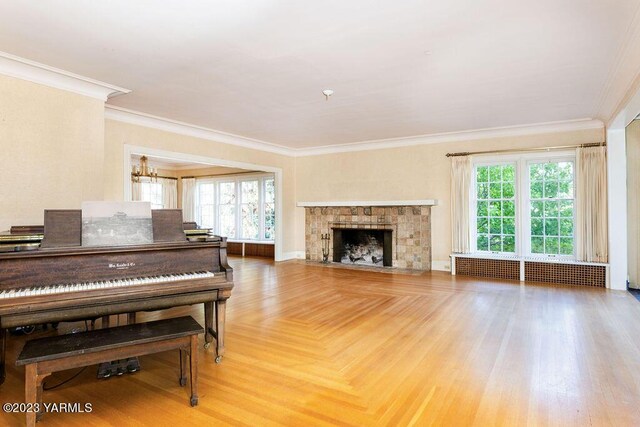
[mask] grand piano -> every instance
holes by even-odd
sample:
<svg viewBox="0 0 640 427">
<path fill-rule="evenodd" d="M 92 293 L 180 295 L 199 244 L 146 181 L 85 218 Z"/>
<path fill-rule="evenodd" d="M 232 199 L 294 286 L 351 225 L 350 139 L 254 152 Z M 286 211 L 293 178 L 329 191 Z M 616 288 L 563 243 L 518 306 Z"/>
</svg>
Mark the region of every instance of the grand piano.
<svg viewBox="0 0 640 427">
<path fill-rule="evenodd" d="M 98 318 L 115 314 L 129 313 L 129 319 L 135 319 L 135 312 L 156 310 L 196 304 L 204 304 L 205 332 L 205 349 L 215 340 L 216 363 L 220 362 L 224 352 L 225 308 L 233 286 L 233 271 L 227 263 L 226 238 L 208 235 L 189 239 L 182 229 L 181 212 L 179 221 L 180 232 L 175 232 L 176 212 L 153 211 L 154 243 L 134 246 L 80 247 L 78 232 L 80 210 L 62 211 L 45 211 L 44 238 L 41 245 L 33 238 L 34 232 L 27 230 L 13 247 L 3 241 L 0 255 L 0 384 L 4 383 L 7 329 L 20 326 Z"/>
</svg>

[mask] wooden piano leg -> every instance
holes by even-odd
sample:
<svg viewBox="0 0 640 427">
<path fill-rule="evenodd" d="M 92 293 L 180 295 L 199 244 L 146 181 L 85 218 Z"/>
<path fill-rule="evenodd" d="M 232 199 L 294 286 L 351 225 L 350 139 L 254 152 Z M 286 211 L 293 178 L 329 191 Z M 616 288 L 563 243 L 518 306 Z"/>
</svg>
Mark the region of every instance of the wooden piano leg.
<svg viewBox="0 0 640 427">
<path fill-rule="evenodd" d="M 0 384 L 4 383 L 6 374 L 5 369 L 5 364 L 6 342 L 6 329 L 0 327 Z"/>
<path fill-rule="evenodd" d="M 226 317 L 226 299 L 216 301 L 215 307 L 216 323 L 216 363 L 220 363 L 221 359 L 224 354 L 225 350 L 224 343 L 225 325 Z"/>
<path fill-rule="evenodd" d="M 205 349 L 209 347 L 214 338 L 213 329 L 214 304 L 213 301 L 208 301 L 204 303 L 205 319 Z"/>
</svg>

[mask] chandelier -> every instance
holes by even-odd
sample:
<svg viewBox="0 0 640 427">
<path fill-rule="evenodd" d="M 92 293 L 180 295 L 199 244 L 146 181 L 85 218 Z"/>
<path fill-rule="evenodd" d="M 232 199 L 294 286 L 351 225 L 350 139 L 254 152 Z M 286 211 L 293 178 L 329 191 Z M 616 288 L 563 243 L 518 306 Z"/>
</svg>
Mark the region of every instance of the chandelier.
<svg viewBox="0 0 640 427">
<path fill-rule="evenodd" d="M 140 182 L 140 177 L 148 177 L 152 181 L 157 181 L 158 176 L 158 172 L 157 168 L 150 167 L 148 164 L 148 159 L 145 155 L 140 158 L 140 165 L 133 165 L 131 174 L 133 182 Z"/>
</svg>

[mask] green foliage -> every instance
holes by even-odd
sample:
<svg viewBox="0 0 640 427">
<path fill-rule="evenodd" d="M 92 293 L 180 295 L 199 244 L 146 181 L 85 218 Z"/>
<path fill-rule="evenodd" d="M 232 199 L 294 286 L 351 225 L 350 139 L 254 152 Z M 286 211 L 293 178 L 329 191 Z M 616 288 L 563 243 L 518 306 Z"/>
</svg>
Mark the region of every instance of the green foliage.
<svg viewBox="0 0 640 427">
<path fill-rule="evenodd" d="M 505 218 L 504 217 L 502 226 L 503 228 L 503 233 L 506 234 L 515 234 L 515 219 L 513 218 Z"/>
<path fill-rule="evenodd" d="M 544 177 L 545 181 L 553 180 L 557 180 L 558 178 L 558 164 L 556 163 L 545 163 L 544 166 Z"/>
<path fill-rule="evenodd" d="M 569 162 L 562 162 L 558 163 L 558 178 L 561 180 L 572 180 L 573 178 L 573 163 Z"/>
<path fill-rule="evenodd" d="M 477 236 L 477 249 L 481 251 L 488 251 L 489 249 L 489 240 L 487 235 L 483 234 Z"/>
<path fill-rule="evenodd" d="M 489 202 L 489 216 L 494 217 L 498 216 L 502 216 L 501 202 L 499 201 L 491 201 L 493 202 Z"/>
<path fill-rule="evenodd" d="M 547 236 L 558 236 L 559 234 L 559 223 L 558 219 L 552 218 L 545 218 L 544 223 L 545 232 L 544 235 Z"/>
<path fill-rule="evenodd" d="M 504 165 L 502 168 L 502 181 L 505 182 L 515 182 L 515 166 L 513 165 Z"/>
<path fill-rule="evenodd" d="M 488 188 L 488 184 L 484 183 L 478 183 L 477 186 L 477 198 L 480 199 L 487 199 L 489 194 Z"/>
<path fill-rule="evenodd" d="M 488 218 L 484 217 L 478 217 L 477 220 L 477 233 L 480 234 L 484 233 L 485 234 L 489 232 Z"/>
<path fill-rule="evenodd" d="M 543 251 L 547 254 L 559 254 L 559 238 L 555 237 L 546 237 L 545 240 L 545 251 Z"/>
<path fill-rule="evenodd" d="M 560 201 L 558 202 L 558 206 L 559 216 L 562 217 L 569 217 L 573 218 L 573 201 Z"/>
<path fill-rule="evenodd" d="M 515 217 L 515 202 L 511 201 L 504 201 L 502 204 L 502 215 L 505 217 Z"/>
<path fill-rule="evenodd" d="M 488 217 L 488 202 L 484 201 L 478 201 L 477 204 L 477 216 L 481 217 L 482 216 L 486 217 L 487 215 Z"/>
<path fill-rule="evenodd" d="M 544 186 L 544 197 L 547 198 L 556 198 L 558 195 L 558 182 L 554 181 L 548 182 L 545 181 Z"/>
<path fill-rule="evenodd" d="M 501 218 L 491 218 L 489 222 L 490 224 L 490 233 L 493 234 L 498 234 L 502 233 L 501 227 L 502 229 L 502 223 Z"/>
<path fill-rule="evenodd" d="M 544 166 L 541 164 L 533 164 L 529 166 L 530 174 L 530 181 L 539 181 L 543 180 L 544 176 Z"/>
<path fill-rule="evenodd" d="M 502 250 L 502 237 L 499 235 L 491 235 L 490 238 L 490 250 L 492 251 L 496 251 L 501 252 Z"/>
<path fill-rule="evenodd" d="M 493 183 L 489 184 L 489 195 L 491 199 L 501 199 L 502 195 L 502 184 L 500 183 Z"/>
<path fill-rule="evenodd" d="M 505 235 L 503 238 L 503 252 L 515 253 L 515 236 L 511 235 Z"/>
<path fill-rule="evenodd" d="M 541 217 L 543 216 L 544 202 L 540 201 L 532 201 L 531 204 L 531 209 L 530 214 L 531 212 L 531 217 Z"/>
<path fill-rule="evenodd" d="M 500 182 L 502 179 L 501 173 L 501 169 L 502 169 L 500 165 L 496 165 L 492 166 L 489 166 L 489 181 L 492 182 Z"/>
<path fill-rule="evenodd" d="M 541 182 L 532 182 L 530 186 L 530 197 L 533 199 L 542 199 L 543 197 L 543 183 Z"/>
<path fill-rule="evenodd" d="M 488 182 L 488 178 L 489 176 L 488 171 L 488 167 L 484 166 L 481 166 L 476 168 L 476 182 L 481 182 L 485 183 Z"/>
<path fill-rule="evenodd" d="M 531 221 L 531 235 L 534 236 L 543 236 L 544 234 L 544 228 L 543 221 L 542 219 L 532 218 Z"/>
<path fill-rule="evenodd" d="M 573 220 L 571 219 L 560 219 L 560 236 L 573 236 Z"/>
<path fill-rule="evenodd" d="M 540 254 L 544 253 L 544 238 L 542 237 L 532 237 L 531 240 L 531 252 L 534 253 Z"/>
<path fill-rule="evenodd" d="M 548 218 L 549 217 L 557 217 L 558 215 L 558 202 L 556 201 L 545 201 L 544 204 L 544 216 Z"/>
<path fill-rule="evenodd" d="M 503 198 L 507 199 L 511 199 L 515 197 L 515 193 L 514 184 L 512 183 L 503 183 L 502 188 L 502 194 Z"/>
<path fill-rule="evenodd" d="M 573 239 L 571 238 L 561 237 L 560 240 L 560 254 L 565 255 L 573 255 Z"/>
</svg>

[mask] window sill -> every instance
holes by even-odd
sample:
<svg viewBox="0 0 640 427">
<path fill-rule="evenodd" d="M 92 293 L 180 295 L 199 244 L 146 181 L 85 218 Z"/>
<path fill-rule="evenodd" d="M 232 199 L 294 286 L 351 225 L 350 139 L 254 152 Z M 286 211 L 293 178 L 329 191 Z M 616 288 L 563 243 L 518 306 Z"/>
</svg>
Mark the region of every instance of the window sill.
<svg viewBox="0 0 640 427">
<path fill-rule="evenodd" d="M 265 244 L 274 244 L 274 240 L 259 240 L 239 239 L 227 239 L 227 242 L 236 243 L 246 243 Z"/>
<path fill-rule="evenodd" d="M 608 263 L 588 262 L 584 262 L 573 259 L 565 258 L 543 257 L 527 256 L 523 256 L 503 254 L 479 253 L 470 253 L 466 254 L 456 253 L 452 253 L 449 257 L 456 258 L 468 258 L 491 259 L 521 261 L 534 262 L 549 263 L 566 264 L 585 265 L 608 266 Z"/>
</svg>

